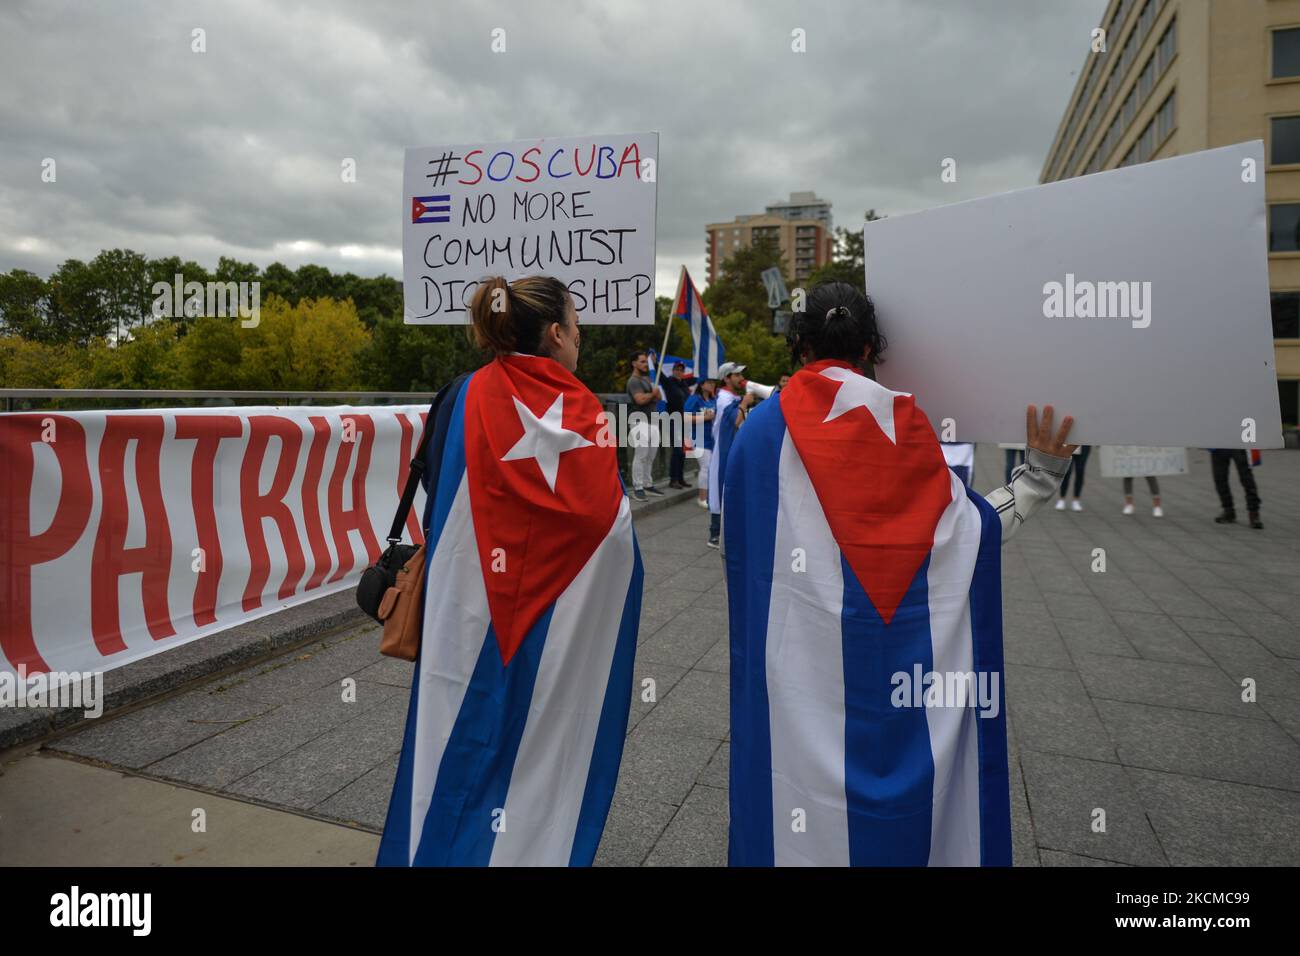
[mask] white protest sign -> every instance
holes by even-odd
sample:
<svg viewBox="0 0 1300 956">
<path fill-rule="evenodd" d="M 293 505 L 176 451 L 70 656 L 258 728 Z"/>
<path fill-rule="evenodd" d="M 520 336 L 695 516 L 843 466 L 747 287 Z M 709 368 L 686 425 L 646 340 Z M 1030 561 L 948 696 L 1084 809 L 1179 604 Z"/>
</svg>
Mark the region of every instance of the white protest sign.
<svg viewBox="0 0 1300 956">
<path fill-rule="evenodd" d="M 652 324 L 655 317 L 655 245 L 658 133 L 641 133 L 408 148 L 405 155 L 403 225 L 404 321 L 408 324 L 464 324 L 476 286 L 486 276 L 500 275 L 510 279 L 539 274 L 553 276 L 566 283 L 583 324 Z"/>
<path fill-rule="evenodd" d="M 1186 449 L 1181 447 L 1135 446 L 1116 446 L 1102 445 L 1099 450 L 1101 474 L 1105 478 L 1158 476 L 1182 474 L 1187 473 Z"/>
<path fill-rule="evenodd" d="M 1051 405 L 1076 419 L 1070 440 L 1083 444 L 1154 442 L 1176 446 L 1280 448 L 1282 439 L 1270 312 L 1262 144 L 1256 141 L 1058 182 L 865 224 L 866 282 L 889 345 L 876 375 L 890 389 L 913 393 L 937 429 L 951 417 L 957 441 L 1023 442 L 1026 404 Z"/>
</svg>

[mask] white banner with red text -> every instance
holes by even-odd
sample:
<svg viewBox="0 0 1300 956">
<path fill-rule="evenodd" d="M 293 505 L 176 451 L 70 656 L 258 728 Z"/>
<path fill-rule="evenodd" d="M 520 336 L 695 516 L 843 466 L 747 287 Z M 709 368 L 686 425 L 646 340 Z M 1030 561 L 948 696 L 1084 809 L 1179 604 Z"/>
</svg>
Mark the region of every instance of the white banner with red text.
<svg viewBox="0 0 1300 956">
<path fill-rule="evenodd" d="M 0 673 L 89 672 L 112 669 L 314 598 L 353 587 L 363 569 L 381 553 L 422 427 L 426 405 L 366 407 L 257 407 L 167 410 L 11 413 L 0 419 Z M 406 540 L 419 541 L 424 495 L 421 489 L 406 523 Z"/>
</svg>

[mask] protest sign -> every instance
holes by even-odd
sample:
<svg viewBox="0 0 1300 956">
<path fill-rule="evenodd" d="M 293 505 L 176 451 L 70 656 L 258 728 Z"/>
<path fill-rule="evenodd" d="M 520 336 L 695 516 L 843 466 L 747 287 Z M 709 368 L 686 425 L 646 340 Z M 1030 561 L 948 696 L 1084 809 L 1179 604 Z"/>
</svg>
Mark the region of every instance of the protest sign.
<svg viewBox="0 0 1300 956">
<path fill-rule="evenodd" d="M 1099 450 L 1101 475 L 1105 478 L 1158 476 L 1183 474 L 1187 472 L 1186 449 L 1181 447 L 1136 446 L 1118 446 L 1102 445 Z"/>
<path fill-rule="evenodd" d="M 475 289 L 485 276 L 500 275 L 510 279 L 539 274 L 556 277 L 567 284 L 582 324 L 652 324 L 655 317 L 655 257 L 657 132 L 409 148 L 406 152 L 403 203 L 404 321 L 408 324 L 464 324 Z"/>
<path fill-rule="evenodd" d="M 1269 293 L 1262 143 L 1256 141 L 1138 165 L 868 223 L 864 229 L 867 286 L 889 345 L 877 379 L 891 389 L 913 393 L 939 433 L 958 441 L 1023 441 L 1026 404 L 1050 405 L 1076 418 L 1070 441 L 1087 444 L 1153 441 L 1169 446 L 1282 448 Z"/>
</svg>

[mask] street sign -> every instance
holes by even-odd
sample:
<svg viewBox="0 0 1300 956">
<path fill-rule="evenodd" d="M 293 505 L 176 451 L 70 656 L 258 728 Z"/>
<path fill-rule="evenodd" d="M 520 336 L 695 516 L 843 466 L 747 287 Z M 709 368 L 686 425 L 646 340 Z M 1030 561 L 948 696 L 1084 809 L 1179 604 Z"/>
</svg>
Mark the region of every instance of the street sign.
<svg viewBox="0 0 1300 956">
<path fill-rule="evenodd" d="M 781 271 L 778 267 L 773 267 L 761 272 L 761 278 L 768 293 L 768 308 L 777 309 L 789 297 Z"/>
</svg>

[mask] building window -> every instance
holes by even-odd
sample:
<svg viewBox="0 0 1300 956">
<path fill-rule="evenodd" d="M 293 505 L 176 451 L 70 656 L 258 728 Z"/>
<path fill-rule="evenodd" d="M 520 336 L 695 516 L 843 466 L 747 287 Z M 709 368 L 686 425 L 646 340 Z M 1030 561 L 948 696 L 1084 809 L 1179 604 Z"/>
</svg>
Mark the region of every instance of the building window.
<svg viewBox="0 0 1300 956">
<path fill-rule="evenodd" d="M 1162 73 L 1173 59 L 1176 51 L 1176 19 L 1170 23 L 1161 38 L 1156 52 L 1157 64 L 1156 70 L 1157 74 Z"/>
<path fill-rule="evenodd" d="M 1156 127 L 1155 144 L 1163 143 L 1166 138 L 1175 129 L 1175 95 L 1176 91 L 1172 91 L 1162 104 L 1157 112 L 1154 122 Z"/>
<path fill-rule="evenodd" d="M 1300 28 L 1272 30 L 1272 78 L 1300 77 Z"/>
<path fill-rule="evenodd" d="M 1280 203 L 1269 205 L 1269 252 L 1293 252 L 1300 251 L 1300 203 Z"/>
<path fill-rule="evenodd" d="M 1275 292 L 1271 294 L 1271 303 L 1273 334 L 1274 339 L 1289 339 L 1300 338 L 1300 292 L 1290 291 L 1288 292 Z"/>
<path fill-rule="evenodd" d="M 1144 101 L 1150 94 L 1154 86 L 1156 71 L 1155 62 L 1157 57 L 1153 54 L 1148 60 L 1138 79 L 1138 97 L 1140 101 Z"/>
<path fill-rule="evenodd" d="M 1300 163 L 1300 116 L 1288 116 L 1284 117 L 1273 117 L 1270 121 L 1270 165 L 1286 165 Z"/>
<path fill-rule="evenodd" d="M 1279 380 L 1278 384 L 1281 416 L 1281 420 L 1284 425 L 1298 425 L 1300 417 L 1300 380 Z"/>
</svg>

